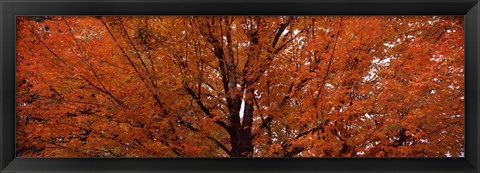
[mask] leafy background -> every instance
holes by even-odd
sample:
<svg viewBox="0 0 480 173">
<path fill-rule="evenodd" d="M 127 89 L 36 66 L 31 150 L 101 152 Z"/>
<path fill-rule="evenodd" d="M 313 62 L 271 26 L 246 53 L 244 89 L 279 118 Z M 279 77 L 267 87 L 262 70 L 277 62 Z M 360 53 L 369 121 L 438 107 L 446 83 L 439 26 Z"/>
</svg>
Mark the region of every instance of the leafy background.
<svg viewBox="0 0 480 173">
<path fill-rule="evenodd" d="M 463 156 L 464 148 L 464 24 L 462 16 L 234 16 L 36 16 L 17 17 L 16 98 L 17 156 L 22 157 L 456 157 Z"/>
</svg>

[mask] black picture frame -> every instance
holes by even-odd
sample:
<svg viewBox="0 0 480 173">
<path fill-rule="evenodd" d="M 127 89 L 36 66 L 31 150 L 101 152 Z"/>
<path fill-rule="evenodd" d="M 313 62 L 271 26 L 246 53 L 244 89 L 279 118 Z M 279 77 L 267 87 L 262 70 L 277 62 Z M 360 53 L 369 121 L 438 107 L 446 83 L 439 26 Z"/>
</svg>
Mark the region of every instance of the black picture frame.
<svg viewBox="0 0 480 173">
<path fill-rule="evenodd" d="M 110 0 L 0 0 L 1 23 L 0 38 L 0 54 L 0 167 L 1 173 L 22 172 L 173 172 L 177 173 L 198 172 L 330 172 L 465 172 L 471 173 L 480 171 L 480 163 L 479 98 L 480 36 L 480 5 L 479 0 L 231 0 L 227 1 L 215 0 Z M 427 158 L 423 159 L 399 158 L 246 158 L 104 158 L 15 158 L 15 19 L 16 15 L 463 15 L 465 19 L 465 149 L 465 158 Z"/>
</svg>

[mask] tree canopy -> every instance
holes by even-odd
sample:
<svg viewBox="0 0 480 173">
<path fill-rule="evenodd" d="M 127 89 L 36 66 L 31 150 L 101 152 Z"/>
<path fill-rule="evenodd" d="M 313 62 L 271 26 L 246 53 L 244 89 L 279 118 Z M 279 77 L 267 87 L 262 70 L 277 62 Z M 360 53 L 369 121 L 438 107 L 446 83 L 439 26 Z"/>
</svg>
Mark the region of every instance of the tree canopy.
<svg viewBox="0 0 480 173">
<path fill-rule="evenodd" d="M 129 16 L 17 16 L 16 65 L 16 135 L 17 156 L 24 157 L 432 157 L 461 156 L 464 151 L 464 22 L 461 16 Z"/>
</svg>

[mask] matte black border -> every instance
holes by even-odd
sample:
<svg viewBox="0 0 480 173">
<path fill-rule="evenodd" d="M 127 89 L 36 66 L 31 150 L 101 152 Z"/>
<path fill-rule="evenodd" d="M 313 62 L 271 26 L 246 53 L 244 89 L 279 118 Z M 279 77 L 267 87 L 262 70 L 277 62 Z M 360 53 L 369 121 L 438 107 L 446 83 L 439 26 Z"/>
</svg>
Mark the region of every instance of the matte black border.
<svg viewBox="0 0 480 173">
<path fill-rule="evenodd" d="M 0 56 L 0 169 L 2 173 L 13 172 L 178 172 L 229 172 L 233 173 L 246 172 L 422 172 L 462 172 L 474 173 L 479 172 L 480 161 L 479 104 L 479 91 L 480 45 L 480 5 L 479 0 L 303 0 L 232 0 L 228 1 L 216 0 L 142 0 L 138 1 L 130 0 L 71 0 L 67 1 L 55 0 L 0 0 Z M 465 15 L 465 118 L 466 128 L 465 137 L 466 149 L 465 158 L 419 159 L 405 159 L 389 158 L 385 159 L 339 158 L 316 159 L 308 158 L 297 158 L 293 159 L 281 158 L 205 158 L 197 159 L 189 158 L 163 159 L 159 158 L 151 159 L 144 158 L 138 159 L 129 158 L 109 159 L 98 158 L 78 159 L 37 159 L 15 158 L 15 40 L 15 15 Z"/>
</svg>

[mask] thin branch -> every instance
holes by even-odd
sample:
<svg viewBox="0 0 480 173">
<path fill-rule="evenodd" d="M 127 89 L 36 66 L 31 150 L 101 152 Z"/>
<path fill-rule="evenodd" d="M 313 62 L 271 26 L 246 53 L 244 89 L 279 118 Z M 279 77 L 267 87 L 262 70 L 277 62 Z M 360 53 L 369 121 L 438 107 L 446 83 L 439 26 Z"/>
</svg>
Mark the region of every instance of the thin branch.
<svg viewBox="0 0 480 173">
<path fill-rule="evenodd" d="M 219 147 L 224 151 L 230 156 L 231 156 L 231 152 L 232 151 L 228 150 L 228 148 L 219 141 L 216 139 L 210 136 L 207 136 L 207 138 L 211 140 Z"/>
<path fill-rule="evenodd" d="M 139 76 L 144 83 L 145 81 L 145 80 L 138 70 L 136 66 L 131 59 L 127 54 L 123 48 L 121 47 L 119 43 L 114 36 L 112 32 L 106 23 L 100 18 L 101 19 L 99 19 L 104 26 L 107 30 L 110 35 L 114 41 L 125 57 L 126 57 L 130 64 L 139 75 Z"/>
<path fill-rule="evenodd" d="M 133 43 L 128 33 L 122 20 L 120 20 L 120 22 L 124 32 L 128 39 L 130 44 L 134 49 L 135 52 L 137 56 L 140 60 L 148 75 L 149 73 L 149 71 L 139 52 L 135 45 Z"/>
<path fill-rule="evenodd" d="M 208 118 L 212 118 L 214 117 L 212 113 L 209 110 L 203 103 L 195 93 L 188 85 L 184 84 L 184 87 L 187 92 L 195 101 L 200 108 L 205 114 Z M 227 124 L 220 120 L 215 120 L 214 122 L 219 125 L 223 127 L 228 133 L 231 133 L 230 127 Z"/>
<path fill-rule="evenodd" d="M 84 77 L 85 76 L 80 75 L 80 77 L 86 81 L 87 83 L 95 88 L 99 91 L 109 96 L 113 99 L 121 106 L 122 106 L 122 108 L 128 109 L 128 106 L 110 93 L 109 91 L 105 90 L 104 90 L 101 88 L 92 83 L 91 81 Z"/>
<path fill-rule="evenodd" d="M 337 43 L 339 36 L 340 30 L 342 26 L 343 15 L 340 19 L 340 25 L 338 31 L 337 31 L 335 40 L 333 48 L 329 62 L 327 66 L 326 74 L 325 75 L 322 81 L 322 85 L 320 87 L 319 92 L 316 99 L 318 101 L 320 96 L 321 96 L 323 88 L 324 88 L 326 80 L 328 76 L 332 63 L 333 63 L 334 55 Z"/>
</svg>

